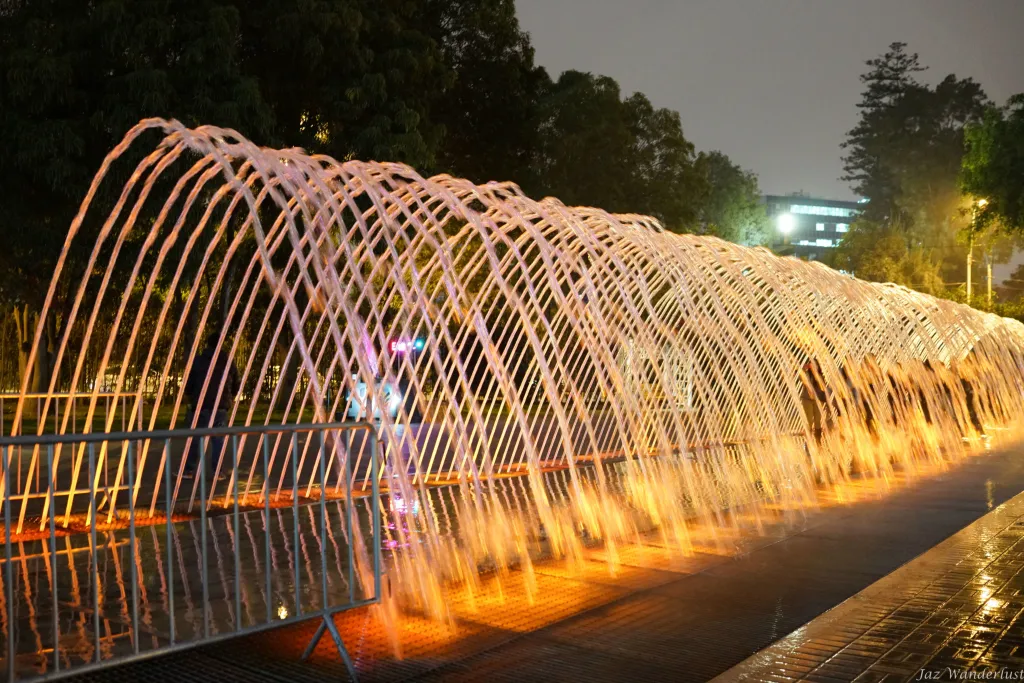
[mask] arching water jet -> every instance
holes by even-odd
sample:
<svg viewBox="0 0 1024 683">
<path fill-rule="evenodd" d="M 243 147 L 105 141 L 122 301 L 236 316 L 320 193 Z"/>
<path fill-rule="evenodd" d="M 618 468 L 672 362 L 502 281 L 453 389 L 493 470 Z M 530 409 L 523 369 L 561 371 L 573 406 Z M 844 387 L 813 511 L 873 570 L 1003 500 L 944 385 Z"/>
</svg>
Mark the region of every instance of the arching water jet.
<svg viewBox="0 0 1024 683">
<path fill-rule="evenodd" d="M 541 555 L 580 560 L 592 545 L 601 545 L 613 571 L 620 550 L 652 531 L 675 554 L 722 542 L 739 528 L 757 529 L 763 511 L 814 506 L 821 490 L 843 492 L 850 481 L 870 477 L 883 481 L 962 459 L 981 438 L 1017 439 L 1024 414 L 1023 325 L 893 286 L 862 282 L 827 268 L 706 237 L 669 234 L 651 219 L 530 199 L 511 184 L 478 185 L 446 176 L 425 179 L 402 164 L 356 162 L 257 147 L 233 131 L 147 119 L 134 128 L 104 162 L 70 230 L 40 318 L 61 326 L 47 398 L 34 424 L 20 403 L 12 431 L 112 431 L 116 416 L 100 408 L 103 391 L 134 394 L 130 415 L 148 414 L 146 428 L 206 426 L 184 416 L 184 379 L 208 337 L 239 367 L 241 390 L 227 398 L 229 424 L 380 419 L 391 585 L 402 604 L 445 620 L 453 591 L 473 591 L 480 571 L 519 572 L 532 586 L 532 562 Z M 129 482 L 123 450 L 102 449 L 93 482 L 106 492 L 105 523 L 115 522 L 127 496 L 156 519 L 166 458 L 175 458 L 172 500 L 184 511 L 227 504 L 235 489 L 245 501 L 285 500 L 295 477 L 304 500 L 339 497 L 350 478 L 365 486 L 370 475 L 365 444 L 356 440 L 315 448 L 271 449 L 268 482 L 260 481 L 256 443 L 241 444 L 239 469 L 201 500 L 179 454 L 143 451 Z M 55 517 L 67 528 L 84 510 L 83 451 L 56 452 L 56 481 L 37 484 L 39 451 L 20 469 L 15 534 Z M 224 400 L 224 372 L 205 376 L 202 391 Z M 317 486 L 321 456 L 335 485 Z M 84 399 L 88 405 L 82 426 L 69 417 Z M 128 169 L 123 187 L 111 169 Z"/>
</svg>

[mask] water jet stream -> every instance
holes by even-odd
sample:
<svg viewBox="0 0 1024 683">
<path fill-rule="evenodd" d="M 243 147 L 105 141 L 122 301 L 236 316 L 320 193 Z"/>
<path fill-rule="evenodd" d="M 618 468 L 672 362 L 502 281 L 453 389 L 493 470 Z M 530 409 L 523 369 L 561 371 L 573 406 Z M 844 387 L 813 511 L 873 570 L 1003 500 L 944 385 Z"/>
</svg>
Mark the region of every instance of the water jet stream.
<svg viewBox="0 0 1024 683">
<path fill-rule="evenodd" d="M 674 553 L 690 552 L 696 528 L 703 536 L 759 527 L 758 511 L 817 505 L 819 490 L 846 492 L 851 481 L 872 477 L 884 482 L 959 460 L 972 452 L 968 442 L 1019 440 L 1024 419 L 1024 325 L 892 285 L 865 283 L 825 267 L 710 238 L 667 233 L 654 219 L 529 199 L 509 182 L 482 185 L 443 175 L 426 179 L 402 164 L 357 162 L 258 147 L 234 131 L 152 119 L 140 122 L 105 159 L 71 227 L 40 317 L 26 378 L 31 376 L 47 319 L 59 322 L 47 397 L 34 417 L 26 379 L 11 432 L 113 431 L 116 414 L 100 408 L 106 392 L 134 394 L 129 423 L 145 411 L 149 428 L 203 426 L 183 415 L 184 377 L 210 335 L 239 367 L 241 390 L 229 399 L 228 424 L 380 419 L 391 581 L 397 603 L 448 620 L 450 592 L 479 585 L 478 572 L 518 569 L 529 587 L 536 557 L 582 558 L 585 546 L 601 543 L 613 571 L 619 549 L 653 530 Z M 128 499 L 155 518 L 167 458 L 176 458 L 171 496 L 183 514 L 228 505 L 236 487 L 245 501 L 281 501 L 294 476 L 305 500 L 340 497 L 345 476 L 367 485 L 370 472 L 363 442 L 329 443 L 322 453 L 270 444 L 270 477 L 262 482 L 257 464 L 263 444 L 242 442 L 237 472 L 202 501 L 179 453 L 140 451 L 129 482 L 125 449 L 101 448 L 93 481 L 108 495 L 104 520 L 85 518 L 85 525 L 115 524 Z M 19 479 L 16 535 L 45 528 L 52 516 L 63 529 L 81 523 L 88 487 L 81 449 L 55 454 L 55 477 L 38 485 L 39 449 L 22 466 L 7 462 Z M 202 391 L 222 400 L 226 374 L 210 373 Z M 317 489 L 320 457 L 336 484 Z M 72 407 L 87 399 L 85 425 L 75 424 Z"/>
</svg>

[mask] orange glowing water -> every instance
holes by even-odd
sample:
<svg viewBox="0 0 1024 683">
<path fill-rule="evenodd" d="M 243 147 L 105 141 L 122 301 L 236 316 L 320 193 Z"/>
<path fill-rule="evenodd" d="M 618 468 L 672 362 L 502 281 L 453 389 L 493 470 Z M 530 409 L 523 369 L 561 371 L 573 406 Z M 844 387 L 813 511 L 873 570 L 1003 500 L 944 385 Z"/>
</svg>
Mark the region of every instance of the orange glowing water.
<svg viewBox="0 0 1024 683">
<path fill-rule="evenodd" d="M 613 575 L 625 553 L 645 552 L 640 539 L 657 538 L 659 550 L 677 562 L 695 550 L 729 553 L 737 538 L 762 530 L 766 521 L 820 505 L 851 502 L 967 457 L 966 440 L 1017 441 L 1024 421 L 1024 325 L 894 286 L 862 282 L 824 267 L 709 238 L 666 233 L 654 219 L 529 199 L 510 183 L 475 184 L 446 176 L 425 179 L 403 164 L 343 162 L 290 150 L 261 149 L 234 131 L 149 119 L 140 123 L 106 159 L 72 227 L 48 294 L 29 364 L 36 364 L 46 323 L 59 316 L 47 397 L 30 423 L 27 379 L 11 434 L 55 416 L 58 433 L 77 428 L 69 417 L 86 402 L 85 431 L 111 432 L 119 424 L 100 409 L 102 396 L 136 392 L 128 424 L 144 413 L 152 430 L 164 414 L 174 427 L 188 427 L 182 368 L 194 365 L 207 337 L 239 367 L 240 391 L 225 398 L 225 373 L 206 375 L 202 390 L 227 406 L 227 424 L 325 422 L 378 416 L 383 453 L 389 597 L 380 610 L 392 625 L 403 610 L 450 622 L 454 606 L 481 609 L 514 584 L 528 602 L 541 590 L 532 566 L 541 558 L 563 559 L 577 569 L 596 547 Z M 80 448 L 57 450 L 52 486 L 38 480 L 44 457 L 39 448 L 18 457 L 13 531 L 79 520 L 91 483 L 105 491 L 105 523 L 115 522 L 131 495 L 144 516 L 166 506 L 164 472 L 171 459 L 172 503 L 185 515 L 230 504 L 235 490 L 245 503 L 261 504 L 266 491 L 277 501 L 320 499 L 317 474 L 322 456 L 332 482 L 325 495 L 335 501 L 348 486 L 364 491 L 370 475 L 367 442 L 333 440 L 320 451 L 309 443 L 271 445 L 269 471 L 260 470 L 257 443 L 240 444 L 238 470 L 199 501 L 181 453 L 155 444 L 136 451 L 136 479 L 128 481 L 125 448 L 103 447 L 92 483 Z M 368 550 L 359 534 L 352 538 L 363 586 L 369 585 Z"/>
</svg>

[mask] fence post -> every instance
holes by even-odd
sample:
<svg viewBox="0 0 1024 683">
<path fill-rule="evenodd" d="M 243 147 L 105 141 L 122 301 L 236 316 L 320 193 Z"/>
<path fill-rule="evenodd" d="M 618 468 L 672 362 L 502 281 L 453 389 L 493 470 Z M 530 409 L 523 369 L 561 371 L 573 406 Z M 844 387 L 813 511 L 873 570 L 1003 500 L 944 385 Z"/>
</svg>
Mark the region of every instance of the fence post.
<svg viewBox="0 0 1024 683">
<path fill-rule="evenodd" d="M 272 590 L 271 563 L 270 532 L 270 497 L 269 448 L 269 441 L 264 433 L 261 437 L 262 443 L 262 455 L 264 471 L 264 521 L 265 559 L 264 570 L 266 577 L 266 593 L 267 623 L 272 622 Z"/>
<path fill-rule="evenodd" d="M 354 566 L 355 562 L 353 533 L 356 522 L 356 516 L 354 512 L 353 487 L 355 474 L 352 468 L 351 449 L 352 439 L 351 430 L 345 430 L 345 462 L 346 490 L 345 504 L 346 518 L 346 536 L 348 544 L 348 574 L 350 603 L 355 601 L 355 579 Z"/>
<path fill-rule="evenodd" d="M 302 611 L 301 604 L 301 576 L 298 566 L 300 551 L 300 544 L 298 498 L 298 472 L 297 468 L 298 452 L 298 445 L 297 432 L 292 431 L 292 455 L 291 460 L 293 485 L 292 500 L 294 537 L 293 542 L 294 568 L 294 588 L 295 610 L 296 616 L 301 615 Z"/>
<path fill-rule="evenodd" d="M 239 524 L 239 479 L 238 440 L 237 436 L 232 435 L 232 472 L 229 478 L 229 485 L 233 485 L 234 489 L 233 520 L 233 527 L 235 543 L 237 544 L 240 537 Z M 241 596 L 241 576 L 240 553 L 237 546 L 234 550 L 235 590 L 235 601 L 236 631 L 241 631 L 242 625 Z"/>
<path fill-rule="evenodd" d="M 131 487 L 129 491 L 129 547 L 130 573 L 132 584 L 131 596 L 132 620 L 130 628 L 133 652 L 139 654 L 138 611 L 138 584 L 137 569 L 135 559 L 137 545 L 135 519 L 134 492 L 135 485 L 134 476 L 135 468 L 133 464 L 135 456 L 132 439 L 126 441 L 127 454 L 128 480 Z"/>
<path fill-rule="evenodd" d="M 201 578 L 203 630 L 203 638 L 209 638 L 210 623 L 209 616 L 209 600 L 207 542 L 207 505 L 206 482 L 206 447 L 209 443 L 209 437 L 199 437 L 200 451 L 199 466 L 200 488 L 201 562 Z"/>
<path fill-rule="evenodd" d="M 91 567 L 93 583 L 93 639 L 95 662 L 100 663 L 102 654 L 100 644 L 99 574 L 97 553 L 96 516 L 96 505 L 95 444 L 91 441 L 88 445 L 88 463 L 90 494 L 90 508 L 89 515 Z"/>
<path fill-rule="evenodd" d="M 323 610 L 328 610 L 329 603 L 328 594 L 327 569 L 327 519 L 326 496 L 326 471 L 324 441 L 324 435 L 321 430 L 318 434 L 318 455 L 320 482 L 320 498 L 321 518 L 320 531 L 322 547 L 321 558 L 322 562 L 321 575 L 323 598 Z"/>
<path fill-rule="evenodd" d="M 49 481 L 47 494 L 49 515 L 49 544 L 52 581 L 51 590 L 53 614 L 52 618 L 54 653 L 54 671 L 60 671 L 59 607 L 57 573 L 57 561 L 55 535 L 54 491 L 56 484 L 56 475 L 53 464 L 54 456 L 54 448 L 52 444 L 47 446 L 47 460 Z"/>
<path fill-rule="evenodd" d="M 373 429 L 369 429 L 372 482 L 372 520 L 374 551 L 374 596 L 377 601 L 382 599 L 381 590 L 382 576 L 380 502 L 379 478 L 378 443 L 377 434 Z"/>
<path fill-rule="evenodd" d="M 175 644 L 176 628 L 174 612 L 174 575 L 172 541 L 172 533 L 173 529 L 172 522 L 174 503 L 172 496 L 171 477 L 170 450 L 171 439 L 167 438 L 164 445 L 165 489 L 165 499 L 166 515 L 165 524 L 167 555 L 167 561 L 169 573 L 168 589 L 169 635 L 171 645 Z M 186 452 L 183 457 L 188 457 Z"/>
<path fill-rule="evenodd" d="M 14 623 L 14 600 L 12 566 L 10 498 L 10 478 L 9 474 L 11 446 L 7 446 L 2 460 L 3 498 L 3 509 L 5 528 L 5 580 L 6 602 L 8 632 L 7 636 L 7 664 L 8 680 L 12 682 L 16 679 L 15 658 L 15 653 L 17 629 Z"/>
</svg>

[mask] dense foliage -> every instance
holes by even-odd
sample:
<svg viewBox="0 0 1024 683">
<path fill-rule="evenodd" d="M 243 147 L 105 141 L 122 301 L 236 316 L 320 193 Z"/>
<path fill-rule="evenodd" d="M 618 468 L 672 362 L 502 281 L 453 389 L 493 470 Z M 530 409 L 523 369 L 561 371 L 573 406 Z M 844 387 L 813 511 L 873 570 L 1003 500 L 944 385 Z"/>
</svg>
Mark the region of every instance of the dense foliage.
<svg viewBox="0 0 1024 683">
<path fill-rule="evenodd" d="M 978 220 L 981 225 L 998 224 L 1014 233 L 1024 233 L 1024 93 L 1011 98 L 1005 108 L 989 110 L 981 123 L 968 128 L 966 136 L 967 150 L 963 163 L 962 177 L 963 189 L 968 196 L 985 198 L 986 204 L 979 213 Z"/>
<path fill-rule="evenodd" d="M 12 389 L 31 347 L 32 332 L 67 231 L 106 153 L 142 118 L 155 116 L 234 128 L 259 144 L 296 147 L 335 157 L 403 161 L 426 173 L 448 173 L 480 182 L 512 180 L 533 196 L 555 195 L 569 204 L 595 205 L 612 211 L 654 214 L 669 230 L 707 232 L 738 240 L 764 240 L 762 211 L 750 201 L 758 192 L 755 178 L 719 154 L 701 158 L 685 135 L 677 112 L 656 108 L 641 92 L 626 96 L 611 78 L 570 71 L 553 80 L 535 61 L 529 37 L 519 26 L 513 0 L 195 0 L 186 4 L 167 0 L 9 0 L 0 4 L 0 202 L 0 231 L 5 249 L 0 250 L 0 348 L 0 385 Z M 66 269 L 81 274 L 91 255 L 73 250 L 66 254 Z M 61 329 L 47 329 L 38 352 L 44 361 Z M 74 298 L 59 290 L 53 303 L 59 312 Z M 103 207 L 115 201 L 101 190 L 95 201 Z M 33 387 L 45 380 L 45 361 Z"/>
<path fill-rule="evenodd" d="M 962 79 L 950 74 L 931 86 L 918 79 L 925 70 L 917 54 L 909 53 L 904 43 L 893 43 L 885 54 L 867 61 L 858 125 L 848 133 L 843 145 L 845 177 L 854 191 L 869 201 L 863 216 L 853 224 L 836 256 L 836 265 L 869 280 L 890 281 L 930 293 L 962 299 L 968 251 L 978 269 L 972 269 L 974 282 L 981 283 L 985 265 L 1007 261 L 1012 254 L 1014 240 L 998 229 L 996 197 L 1000 211 L 1014 212 L 1013 188 L 1024 187 L 1019 170 L 1015 187 L 1012 178 L 1014 149 L 1020 149 L 1021 131 L 1013 128 L 1014 106 L 1004 111 L 992 109 L 980 85 L 970 78 Z M 980 287 L 975 287 L 972 303 L 988 305 L 977 297 Z"/>
<path fill-rule="evenodd" d="M 703 196 L 695 204 L 699 209 L 700 232 L 745 245 L 758 245 L 770 243 L 771 229 L 762 200 L 756 176 L 735 164 L 722 152 L 699 153 L 696 162 L 697 171 L 703 181 Z"/>
<path fill-rule="evenodd" d="M 670 230 L 712 235 L 744 244 L 765 244 L 773 239 L 756 178 L 718 151 L 701 152 L 687 139 L 678 113 L 655 106 L 643 93 L 624 93 L 613 78 L 571 70 L 553 78 L 536 62 L 529 36 L 519 26 L 513 0 L 200 0 L 183 4 L 165 0 L 12 0 L 0 5 L 0 198 L 1 347 L 14 351 L 0 355 L 0 385 L 12 389 L 28 354 L 35 320 L 68 229 L 104 156 L 140 118 L 155 116 L 234 128 L 261 144 L 299 147 L 335 157 L 404 161 L 428 174 L 447 173 L 480 182 L 511 180 L 532 196 L 556 196 L 567 204 L 654 215 Z M 835 265 L 870 280 L 891 281 L 937 295 L 960 296 L 967 250 L 972 249 L 977 264 L 1005 261 L 1013 249 L 1007 235 L 1024 233 L 1024 96 L 1016 96 L 1003 108 L 992 107 L 978 83 L 949 74 L 931 86 L 920 79 L 926 67 L 899 42 L 867 64 L 858 122 L 843 145 L 845 178 L 868 203 L 835 255 Z M 73 250 L 65 254 L 67 270 L 81 274 L 91 255 Z M 61 329 L 46 329 L 39 351 L 44 360 Z M 73 298 L 58 289 L 54 305 L 60 312 Z M 102 188 L 95 202 L 112 204 Z"/>
</svg>

